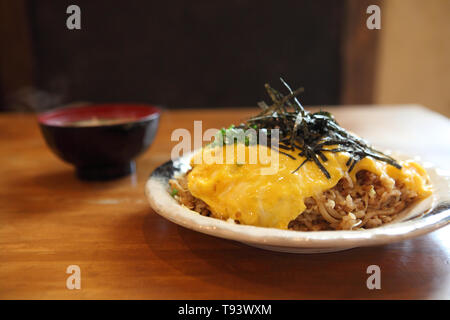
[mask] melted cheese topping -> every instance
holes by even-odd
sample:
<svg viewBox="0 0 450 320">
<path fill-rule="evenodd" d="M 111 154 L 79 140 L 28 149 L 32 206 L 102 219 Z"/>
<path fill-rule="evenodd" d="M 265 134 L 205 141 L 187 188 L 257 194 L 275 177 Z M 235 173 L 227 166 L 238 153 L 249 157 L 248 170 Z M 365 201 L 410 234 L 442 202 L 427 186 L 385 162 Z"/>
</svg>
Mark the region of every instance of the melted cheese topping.
<svg viewBox="0 0 450 320">
<path fill-rule="evenodd" d="M 261 169 L 267 169 L 272 164 L 257 160 L 254 164 L 249 164 L 249 154 L 253 152 L 268 154 L 275 151 L 263 146 L 257 145 L 245 147 L 245 160 L 243 164 L 237 158 L 236 146 L 228 145 L 223 147 L 205 148 L 195 155 L 191 163 L 193 168 L 188 175 L 188 188 L 192 195 L 208 204 L 215 218 L 239 220 L 241 224 L 287 229 L 288 223 L 306 209 L 304 199 L 321 193 L 335 186 L 349 168 L 345 165 L 349 157 L 348 153 L 326 153 L 328 161 L 322 163 L 332 177 L 328 180 L 315 163 L 308 161 L 296 172 L 292 173 L 304 159 L 297 155 L 298 151 L 292 153 L 296 160 L 280 154 L 278 158 L 278 170 L 273 174 L 262 174 Z M 417 192 L 419 198 L 425 198 L 431 194 L 431 187 L 427 185 L 427 172 L 418 164 L 411 161 L 400 162 L 402 169 L 398 169 L 381 161 L 377 161 L 371 158 L 364 158 L 355 166 L 350 175 L 355 183 L 357 171 L 365 169 L 387 179 L 394 184 L 395 180 L 403 182 L 408 188 Z M 201 162 L 200 157 L 222 159 L 224 164 Z M 227 154 L 231 155 L 226 162 Z"/>
</svg>

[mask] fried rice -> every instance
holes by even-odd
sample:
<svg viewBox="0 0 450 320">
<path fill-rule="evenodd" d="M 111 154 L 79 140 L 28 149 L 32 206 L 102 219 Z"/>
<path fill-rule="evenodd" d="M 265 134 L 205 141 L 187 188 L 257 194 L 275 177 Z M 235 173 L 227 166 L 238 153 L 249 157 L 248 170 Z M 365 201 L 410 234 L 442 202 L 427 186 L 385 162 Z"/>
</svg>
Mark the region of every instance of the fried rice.
<svg viewBox="0 0 450 320">
<path fill-rule="evenodd" d="M 306 209 L 288 224 L 288 229 L 300 231 L 339 230 L 353 230 L 363 228 L 374 228 L 390 222 L 403 210 L 416 200 L 418 196 L 416 192 L 407 188 L 402 182 L 394 180 L 388 177 L 379 176 L 367 170 L 361 170 L 356 175 L 355 184 L 347 173 L 334 187 L 320 194 L 305 199 Z M 212 216 L 211 210 L 205 202 L 193 196 L 189 191 L 187 184 L 187 174 L 169 181 L 170 187 L 177 190 L 177 194 L 173 196 L 182 205 L 205 216 Z M 234 221 L 239 224 L 239 220 Z"/>
</svg>

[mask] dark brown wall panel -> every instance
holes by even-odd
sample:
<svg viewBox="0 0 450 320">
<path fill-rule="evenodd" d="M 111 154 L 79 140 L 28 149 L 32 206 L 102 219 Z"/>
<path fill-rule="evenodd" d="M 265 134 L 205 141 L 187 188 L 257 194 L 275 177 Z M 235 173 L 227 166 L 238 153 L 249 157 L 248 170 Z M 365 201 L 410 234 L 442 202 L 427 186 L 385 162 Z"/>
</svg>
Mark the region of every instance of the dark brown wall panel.
<svg viewBox="0 0 450 320">
<path fill-rule="evenodd" d="M 282 75 L 294 86 L 302 86 L 306 88 L 301 100 L 306 104 L 339 104 L 340 80 L 340 34 L 344 7 L 340 2 L 331 0 L 309 1 L 146 1 L 56 1 L 41 0 L 29 2 L 36 64 L 36 84 L 38 88 L 63 96 L 63 102 L 84 100 L 93 101 L 139 101 L 160 104 L 172 107 L 198 107 L 255 105 L 257 101 L 266 98 L 263 85 L 267 81 L 278 86 L 278 76 Z M 66 29 L 66 9 L 69 4 L 80 5 L 82 13 L 82 28 L 79 32 Z"/>
</svg>

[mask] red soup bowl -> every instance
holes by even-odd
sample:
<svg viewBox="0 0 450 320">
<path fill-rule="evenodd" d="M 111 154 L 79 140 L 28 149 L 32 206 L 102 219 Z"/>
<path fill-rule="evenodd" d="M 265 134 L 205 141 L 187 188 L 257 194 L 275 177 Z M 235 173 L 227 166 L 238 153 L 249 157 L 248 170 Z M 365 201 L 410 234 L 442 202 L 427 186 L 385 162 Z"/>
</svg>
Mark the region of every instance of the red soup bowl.
<svg viewBox="0 0 450 320">
<path fill-rule="evenodd" d="M 80 179 L 91 180 L 105 180 L 125 176 L 135 171 L 134 159 L 140 154 L 147 150 L 155 137 L 159 122 L 160 110 L 155 106 L 140 104 L 95 104 L 76 107 L 69 107 L 61 108 L 38 114 L 38 120 L 41 131 L 50 149 L 63 160 L 75 166 L 77 175 Z"/>
</svg>

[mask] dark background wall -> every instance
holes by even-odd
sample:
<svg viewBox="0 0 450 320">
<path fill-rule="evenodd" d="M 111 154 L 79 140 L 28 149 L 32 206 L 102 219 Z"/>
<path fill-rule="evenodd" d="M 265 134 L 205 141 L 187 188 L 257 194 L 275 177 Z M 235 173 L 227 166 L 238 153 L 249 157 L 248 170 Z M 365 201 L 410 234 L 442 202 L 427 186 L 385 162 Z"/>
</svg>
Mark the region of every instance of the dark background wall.
<svg viewBox="0 0 450 320">
<path fill-rule="evenodd" d="M 267 0 L 193 1 L 170 0 L 166 1 L 135 0 L 131 1 L 81 0 L 19 0 L 13 4 L 7 0 L 0 0 L 5 8 L 9 22 L 0 23 L 10 31 L 20 33 L 21 47 L 8 49 L 9 60 L 18 60 L 24 72 L 6 72 L 8 78 L 30 76 L 29 85 L 17 90 L 8 89 L 2 104 L 4 109 L 20 109 L 27 105 L 40 110 L 78 101 L 107 102 L 129 101 L 154 103 L 172 108 L 189 107 L 253 106 L 262 99 L 267 99 L 263 86 L 265 82 L 281 87 L 278 79 L 281 75 L 295 88 L 302 86 L 305 90 L 300 99 L 307 105 L 329 105 L 343 103 L 342 96 L 347 95 L 342 82 L 346 72 L 357 76 L 364 73 L 356 63 L 350 73 L 345 63 L 356 60 L 361 49 L 346 50 L 348 39 L 358 39 L 363 52 L 370 52 L 374 32 L 369 33 L 365 27 L 367 1 L 303 0 L 271 1 Z M 76 3 L 81 9 L 81 30 L 67 30 L 66 25 L 66 7 Z M 352 81 L 370 89 L 371 82 Z M 24 27 L 16 31 L 17 20 Z M 348 21 L 353 21 L 354 27 L 349 29 Z M 29 46 L 29 50 L 20 49 Z"/>
<path fill-rule="evenodd" d="M 143 101 L 174 107 L 205 107 L 254 105 L 264 94 L 263 85 L 267 80 L 277 85 L 278 77 L 283 76 L 294 86 L 305 86 L 303 99 L 309 104 L 337 104 L 339 100 L 339 38 L 341 10 L 337 1 L 322 0 L 318 1 L 207 1 L 39 1 L 31 1 L 30 11 L 37 64 L 36 82 L 39 88 L 52 92 L 62 93 L 65 100 L 114 101 Z M 65 10 L 70 3 L 79 4 L 82 14 L 82 29 L 78 31 L 68 30 L 65 26 L 66 17 Z"/>
</svg>

